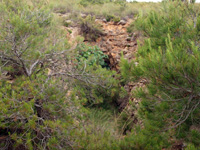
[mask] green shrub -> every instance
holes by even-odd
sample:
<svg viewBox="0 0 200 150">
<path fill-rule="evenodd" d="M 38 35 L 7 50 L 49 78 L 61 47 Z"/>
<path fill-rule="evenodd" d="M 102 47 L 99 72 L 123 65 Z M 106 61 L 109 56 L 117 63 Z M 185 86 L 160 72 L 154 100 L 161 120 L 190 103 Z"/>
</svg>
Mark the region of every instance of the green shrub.
<svg viewBox="0 0 200 150">
<path fill-rule="evenodd" d="M 60 6 L 58 9 L 58 7 L 54 9 L 54 12 L 64 14 L 68 13 L 67 12 L 66 7 L 64 6 Z"/>
<path fill-rule="evenodd" d="M 160 150 L 164 148 L 169 148 L 169 146 L 168 139 L 170 137 L 162 133 L 158 134 L 154 134 L 153 130 L 152 129 L 156 129 L 152 127 L 151 129 L 152 130 L 146 129 L 142 129 L 139 127 L 136 128 L 136 129 L 131 132 L 131 134 L 127 135 L 124 139 L 120 144 L 120 148 L 123 149 L 128 149 L 145 150 L 150 150 L 148 149 L 155 150 Z"/>
<path fill-rule="evenodd" d="M 138 112 L 141 119 L 144 123 L 144 130 L 136 132 L 135 136 L 143 138 L 144 144 L 140 138 L 133 146 L 141 145 L 140 149 L 148 149 L 145 145 L 155 145 L 155 147 L 150 147 L 149 149 L 160 149 L 165 146 L 166 140 L 165 136 L 174 136 L 174 137 L 188 140 L 197 146 L 199 142 L 196 143 L 196 133 L 193 140 L 189 139 L 188 132 L 192 125 L 197 125 L 200 111 L 199 106 L 200 102 L 198 96 L 199 87 L 198 84 L 200 79 L 199 77 L 198 64 L 200 55 L 199 48 L 199 32 L 198 25 L 199 19 L 193 20 L 193 16 L 198 16 L 199 12 L 195 5 L 190 5 L 186 6 L 185 4 L 178 2 L 172 3 L 165 3 L 160 11 L 154 11 L 146 16 L 141 14 L 131 28 L 130 31 L 134 28 L 142 32 L 145 38 L 143 38 L 143 44 L 139 43 L 138 58 L 130 64 L 126 63 L 122 67 L 122 74 L 126 77 L 125 81 L 144 78 L 147 82 L 145 88 L 139 89 L 134 93 L 136 98 L 137 97 L 141 99 L 140 108 Z M 129 70 L 131 72 L 126 75 L 126 74 Z M 138 65 L 134 65 L 136 61 Z M 155 143 L 158 139 L 160 140 L 156 143 Z"/>
<path fill-rule="evenodd" d="M 90 4 L 104 4 L 105 2 L 109 2 L 109 0 L 81 0 L 80 3 L 82 5 L 85 7 L 89 5 Z"/>
<path fill-rule="evenodd" d="M 73 55 L 70 59 L 73 63 L 72 68 L 70 74 L 75 75 L 74 78 L 74 86 L 76 87 L 78 96 L 82 99 L 87 99 L 85 100 L 89 103 L 86 104 L 101 104 L 105 102 L 109 103 L 116 100 L 118 93 L 120 89 L 118 80 L 114 78 L 118 76 L 115 71 L 110 70 L 107 63 L 106 64 L 104 59 L 107 59 L 107 57 L 98 47 L 94 46 L 90 46 L 83 44 L 79 44 L 76 50 L 76 54 L 71 54 Z"/>
<path fill-rule="evenodd" d="M 190 136 L 189 141 L 190 139 L 191 143 L 193 143 L 195 146 L 200 147 L 200 142 L 199 141 L 200 137 L 200 133 L 199 130 L 195 130 L 195 129 L 191 131 L 190 132 Z"/>
<path fill-rule="evenodd" d="M 114 21 L 112 22 L 117 23 L 122 19 L 119 17 L 114 15 L 108 14 L 104 14 L 104 18 L 105 17 L 107 22 Z"/>
<path fill-rule="evenodd" d="M 114 18 L 113 19 L 114 23 L 116 23 L 120 22 L 121 18 L 120 17 L 116 17 Z"/>
<path fill-rule="evenodd" d="M 80 130 L 82 131 L 80 137 L 76 139 L 78 140 L 76 142 L 80 144 L 82 149 L 86 149 L 90 150 L 99 149 L 103 150 L 112 149 L 119 149 L 118 146 L 119 141 L 118 140 L 120 136 L 118 133 L 116 124 L 115 119 L 117 119 L 113 115 L 110 110 L 105 110 L 102 108 L 98 108 L 94 107 L 96 108 L 89 109 L 90 112 L 88 116 L 88 120 L 86 122 L 84 126 L 84 129 Z"/>
<path fill-rule="evenodd" d="M 0 33 L 1 32 L 0 38 L 1 42 L 0 47 L 0 61 L 4 64 L 2 69 L 7 70 L 8 68 L 12 68 L 12 74 L 23 74 L 30 77 L 33 73 L 38 72 L 51 55 L 56 52 L 59 48 L 57 40 L 53 35 L 57 35 L 57 30 L 54 31 L 53 15 L 49 9 L 43 5 L 43 1 L 40 1 L 40 3 L 32 2 L 34 3 L 29 3 L 23 0 L 24 1 L 13 0 L 15 1 L 8 1 L 0 3 L 1 13 Z M 54 51 L 55 46 L 57 46 L 56 50 Z M 54 43 L 52 42 L 54 39 Z"/>
<path fill-rule="evenodd" d="M 69 27 L 71 24 L 71 22 L 63 21 L 63 25 L 66 27 Z"/>
<path fill-rule="evenodd" d="M 89 15 L 90 16 L 88 16 L 84 19 L 85 18 L 80 18 L 80 25 L 81 31 L 85 39 L 85 40 L 92 41 L 96 41 L 96 39 L 100 37 L 103 33 L 103 32 L 100 25 L 99 24 L 95 22 L 95 16 L 93 17 Z"/>
<path fill-rule="evenodd" d="M 108 15 L 108 14 L 104 17 L 106 17 L 106 21 L 108 22 L 112 20 L 113 18 L 114 20 L 114 15 Z"/>
<path fill-rule="evenodd" d="M 138 120 L 137 121 L 136 111 L 137 113 L 136 109 L 137 110 L 134 103 L 132 104 L 129 102 L 126 107 L 122 109 L 122 111 L 119 116 L 117 122 L 118 127 L 121 133 L 122 134 L 126 135 L 129 134 L 136 124 Z M 128 98 L 129 101 L 129 96 Z M 127 100 L 127 99 L 123 99 L 126 100 Z"/>
<path fill-rule="evenodd" d="M 79 44 L 77 48 L 78 54 L 76 58 L 78 60 L 79 64 L 82 63 L 86 62 L 85 61 L 91 66 L 95 64 L 99 65 L 103 68 L 109 68 L 109 63 L 108 65 L 105 61 L 105 59 L 108 59 L 108 56 L 103 53 L 100 49 L 99 47 L 95 46 L 89 46 L 85 44 Z"/>
<path fill-rule="evenodd" d="M 99 65 L 94 64 L 93 66 L 89 65 L 86 63 L 82 63 L 78 66 L 77 70 L 80 70 L 80 74 L 83 73 L 80 78 L 74 82 L 76 83 L 74 83 L 76 87 L 78 96 L 82 99 L 86 99 L 87 101 L 88 102 L 84 105 L 95 105 L 105 103 L 111 103 L 115 101 L 116 101 L 117 97 L 118 97 L 120 88 L 119 87 L 119 83 L 114 77 L 118 76 L 117 75 L 116 72 L 103 68 Z"/>
<path fill-rule="evenodd" d="M 71 58 L 74 65 L 72 66 L 73 68 L 72 74 L 76 75 L 74 84 L 77 90 L 77 93 L 81 100 L 82 99 L 86 99 L 87 103 L 84 104 L 87 105 L 95 105 L 105 103 L 111 103 L 116 101 L 119 94 L 120 89 L 119 85 L 119 81 L 114 78 L 117 78 L 118 76 L 116 72 L 109 69 L 109 63 L 108 65 L 105 61 L 109 57 L 103 53 L 97 46 L 89 46 L 85 44 L 81 43 L 77 46 L 76 50 L 76 54 L 74 54 Z"/>
<path fill-rule="evenodd" d="M 198 150 L 200 147 L 196 148 L 195 147 L 193 144 L 188 144 L 186 148 L 186 150 Z"/>
<path fill-rule="evenodd" d="M 73 30 L 68 29 L 68 31 L 67 29 L 68 33 L 70 33 L 71 35 L 72 31 Z"/>
<path fill-rule="evenodd" d="M 49 4 L 51 10 L 53 10 L 53 12 L 58 13 L 64 14 L 69 13 L 71 13 L 76 7 L 77 1 L 71 0 L 55 0 L 57 1 L 53 0 L 48 0 L 48 4 Z"/>
<path fill-rule="evenodd" d="M 28 78 L 22 77 L 17 79 L 12 83 L 5 81 L 0 81 L 0 107 L 2 108 L 0 112 L 0 124 L 1 136 L 7 136 L 7 140 L 8 142 L 4 142 L 1 146 L 7 149 L 8 147 L 26 149 L 52 149 L 63 148 L 61 149 L 70 148 L 73 144 L 73 137 L 69 135 L 74 135 L 76 131 L 74 129 L 75 126 L 74 121 L 78 120 L 81 114 L 79 110 L 80 106 L 77 102 L 77 99 L 73 95 L 66 97 L 67 90 L 61 87 L 65 84 L 60 80 L 52 80 L 40 75 L 36 77 L 39 79 L 29 80 Z"/>
</svg>

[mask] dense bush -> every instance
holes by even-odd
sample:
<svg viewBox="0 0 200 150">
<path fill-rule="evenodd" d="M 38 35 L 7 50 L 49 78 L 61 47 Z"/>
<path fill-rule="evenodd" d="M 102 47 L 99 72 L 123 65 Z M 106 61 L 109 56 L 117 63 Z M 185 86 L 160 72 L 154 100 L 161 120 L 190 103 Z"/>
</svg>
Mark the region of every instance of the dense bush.
<svg viewBox="0 0 200 150">
<path fill-rule="evenodd" d="M 138 59 L 136 60 L 139 64 L 136 66 L 134 62 L 130 64 L 126 63 L 122 67 L 122 75 L 128 80 L 138 79 L 143 78 L 147 80 L 146 88 L 138 90 L 134 95 L 142 99 L 139 112 L 140 116 L 144 122 L 144 129 L 137 132 L 136 136 L 146 139 L 150 136 L 149 140 L 144 140 L 145 144 L 142 146 L 142 142 L 137 142 L 133 147 L 139 144 L 143 149 L 149 149 L 144 145 L 154 145 L 156 149 L 160 149 L 166 145 L 165 132 L 174 138 L 184 138 L 187 142 L 191 142 L 198 147 L 200 143 L 192 140 L 198 135 L 193 133 L 198 132 L 200 108 L 199 107 L 200 101 L 199 92 L 199 83 L 200 79 L 199 68 L 199 59 L 200 55 L 199 48 L 200 33 L 199 26 L 199 16 L 198 18 L 199 10 L 193 5 L 187 5 L 178 2 L 165 4 L 159 12 L 152 12 L 146 16 L 140 15 L 134 24 L 129 29 L 132 33 L 134 28 L 141 31 L 146 38 L 144 40 L 138 50 Z M 157 139 L 161 140 L 155 144 L 151 143 Z M 129 69 L 129 73 L 126 75 L 127 69 Z M 192 126 L 196 128 L 192 130 Z"/>
<path fill-rule="evenodd" d="M 160 10 L 153 11 L 147 15 L 140 14 L 132 25 L 127 30 L 131 33 L 139 29 L 144 38 L 140 41 L 137 58 L 131 62 L 121 59 L 121 69 L 119 74 L 109 69 L 105 61 L 107 57 L 98 47 L 81 44 L 80 40 L 77 47 L 69 49 L 68 43 L 65 39 L 65 34 L 56 23 L 55 17 L 51 12 L 46 1 L 9 0 L 0 2 L 0 109 L 0 149 L 108 149 L 137 149 L 152 150 L 168 149 L 179 140 L 184 142 L 187 150 L 196 150 L 200 147 L 199 120 L 200 114 L 199 105 L 200 101 L 199 90 L 200 25 L 199 10 L 195 5 L 187 5 L 177 2 L 165 4 Z M 130 11 L 132 5 L 119 0 L 114 3 L 106 3 L 99 5 L 100 1 L 81 0 L 89 5 L 84 7 L 73 1 L 68 0 L 60 2 L 56 1 L 55 12 L 65 13 L 74 10 L 76 19 L 80 11 L 99 14 L 106 16 L 117 23 L 120 19 L 112 16 L 123 16 L 138 10 L 139 8 Z M 95 21 L 95 17 L 88 16 L 79 20 L 80 26 L 87 41 L 94 41 L 103 34 L 101 28 Z M 145 87 L 137 89 L 130 94 L 141 101 L 137 107 L 133 101 L 121 112 L 116 108 L 118 98 L 129 100 L 126 89 L 121 86 L 131 82 L 136 82 L 141 79 L 145 80 Z M 15 77 L 8 81 L 6 74 Z M 143 8 L 147 4 L 136 4 Z"/>
<path fill-rule="evenodd" d="M 57 35 L 56 30 L 54 32 L 53 26 L 53 22 L 52 24 L 53 17 L 49 9 L 44 5 L 43 1 L 37 4 L 38 7 L 36 7 L 36 2 L 30 3 L 25 2 L 27 1 L 19 1 L 16 0 L 12 1 L 0 2 L 1 15 L 0 22 L 0 33 L 1 31 L 0 40 L 0 60 L 4 67 L 3 69 L 11 72 L 15 72 L 11 74 L 23 74 L 27 76 L 31 76 L 34 73 L 39 71 L 42 67 L 47 62 L 49 57 L 58 50 L 60 50 L 58 44 L 57 39 L 53 36 Z"/>
<path fill-rule="evenodd" d="M 103 53 L 100 49 L 99 47 L 95 46 L 90 46 L 85 44 L 81 44 L 79 45 L 78 45 L 76 49 L 77 49 L 78 53 L 76 59 L 77 59 L 79 64 L 85 62 L 86 60 L 87 64 L 88 64 L 92 66 L 92 65 L 97 64 L 95 65 L 99 65 L 103 68 L 109 68 L 109 64 L 107 62 L 106 64 L 106 59 L 108 59 L 108 56 Z"/>
<path fill-rule="evenodd" d="M 115 21 L 113 22 L 118 23 L 120 21 L 120 17 L 118 17 L 114 15 L 108 14 L 104 14 L 105 17 L 107 22 L 111 21 Z"/>
<path fill-rule="evenodd" d="M 117 119 L 112 113 L 112 109 L 108 110 L 106 110 L 100 107 L 95 107 L 91 109 L 89 109 L 90 113 L 89 113 L 87 121 L 84 125 L 84 129 L 81 129 L 82 133 L 80 137 L 76 139 L 78 140 L 77 141 L 82 147 L 82 149 L 86 149 L 90 150 L 99 149 L 103 150 L 112 149 L 119 149 L 118 147 L 119 139 L 121 136 L 118 131 L 117 128 L 116 119 Z"/>
<path fill-rule="evenodd" d="M 0 107 L 3 108 L 0 112 L 0 133 L 1 137 L 0 144 L 0 149 L 71 149 L 74 145 L 74 136 L 79 124 L 79 120 L 84 113 L 81 113 L 82 110 L 81 101 L 78 101 L 76 96 L 69 90 L 70 86 L 66 87 L 66 83 L 57 78 L 48 77 L 44 67 L 50 59 L 51 57 L 56 55 L 58 51 L 62 54 L 65 51 L 59 51 L 65 48 L 65 40 L 61 47 L 56 40 L 63 42 L 62 34 L 59 34 L 58 29 L 54 28 L 53 16 L 51 13 L 41 0 L 40 3 L 14 0 L 10 1 L 0 2 L 0 11 L 1 15 L 0 20 L 0 43 L 0 80 Z M 6 70 L 15 77 L 12 81 L 4 80 L 5 70 Z M 53 36 L 59 36 L 56 38 Z"/>
<path fill-rule="evenodd" d="M 110 2 L 110 0 L 81 0 L 80 3 L 81 5 L 86 6 L 90 4 L 102 4 L 108 2 Z"/>
<path fill-rule="evenodd" d="M 79 65 L 75 67 L 75 71 L 74 74 L 78 74 L 78 76 L 74 78 L 76 79 L 74 84 L 77 90 L 77 95 L 82 99 L 86 99 L 87 103 L 85 105 L 89 104 L 90 105 L 100 104 L 105 103 L 110 103 L 116 101 L 120 91 L 119 82 L 114 78 L 118 76 L 115 71 L 112 71 L 106 68 L 102 68 L 102 66 L 95 64 L 91 65 L 86 63 L 88 62 L 86 61 L 81 62 L 83 63 L 78 63 Z M 91 56 L 91 60 L 94 59 Z"/>
<path fill-rule="evenodd" d="M 73 144 L 73 138 L 69 136 L 76 133 L 74 129 L 77 125 L 74 124 L 74 121 L 80 119 L 81 115 L 79 111 L 80 106 L 77 102 L 77 99 L 73 95 L 66 97 L 66 93 L 68 93 L 68 89 L 63 89 L 64 83 L 61 81 L 48 79 L 44 76 L 38 76 L 39 79 L 36 79 L 31 81 L 27 78 L 23 77 L 17 79 L 14 83 L 10 83 L 6 81 L 1 81 L 0 94 L 0 107 L 2 108 L 0 112 L 0 124 L 1 136 L 4 135 L 5 139 L 4 143 L 1 143 L 1 147 L 6 149 L 10 148 L 33 149 L 66 148 L 70 148 Z"/>
<path fill-rule="evenodd" d="M 90 16 L 88 16 L 85 18 L 80 18 L 80 25 L 81 31 L 86 41 L 87 40 L 91 42 L 92 41 L 96 41 L 96 39 L 102 35 L 103 35 L 103 32 L 101 28 L 100 24 L 96 23 L 95 20 L 96 19 L 94 15 L 93 17 L 89 15 Z"/>
<path fill-rule="evenodd" d="M 67 69 L 62 74 L 68 76 L 68 74 L 71 74 L 71 77 L 74 78 L 74 86 L 76 90 L 77 88 L 77 95 L 82 99 L 86 99 L 87 103 L 85 105 L 89 104 L 90 105 L 95 105 L 105 103 L 109 103 L 116 102 L 121 91 L 120 84 L 118 80 L 115 79 L 119 77 L 115 71 L 111 70 L 110 71 L 109 65 L 106 61 L 109 57 L 103 53 L 97 46 L 90 46 L 86 44 L 82 43 L 79 43 L 75 50 L 74 50 L 71 58 L 69 58 L 72 63 L 72 66 Z"/>
</svg>

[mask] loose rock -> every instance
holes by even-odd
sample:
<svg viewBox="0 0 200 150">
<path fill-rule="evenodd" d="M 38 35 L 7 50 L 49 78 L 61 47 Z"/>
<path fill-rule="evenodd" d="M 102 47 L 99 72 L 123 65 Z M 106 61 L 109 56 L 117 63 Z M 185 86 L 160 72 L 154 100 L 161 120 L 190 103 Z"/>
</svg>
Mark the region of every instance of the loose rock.
<svg viewBox="0 0 200 150">
<path fill-rule="evenodd" d="M 126 25 L 127 22 L 124 20 L 119 20 L 121 21 L 117 24 L 120 25 Z"/>
</svg>

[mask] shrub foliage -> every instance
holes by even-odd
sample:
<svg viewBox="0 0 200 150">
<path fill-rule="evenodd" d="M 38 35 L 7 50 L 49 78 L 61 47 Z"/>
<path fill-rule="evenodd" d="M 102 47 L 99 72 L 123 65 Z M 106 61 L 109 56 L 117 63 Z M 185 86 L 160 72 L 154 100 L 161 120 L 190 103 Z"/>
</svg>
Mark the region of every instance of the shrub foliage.
<svg viewBox="0 0 200 150">
<path fill-rule="evenodd" d="M 140 15 L 134 24 L 129 27 L 129 31 L 133 32 L 136 29 L 141 31 L 145 38 L 138 51 L 138 58 L 136 61 L 139 63 L 136 67 L 135 63 L 127 64 L 127 62 L 123 62 L 122 67 L 123 75 L 125 79 L 130 80 L 143 78 L 147 81 L 146 88 L 138 90 L 134 95 L 142 99 L 139 112 L 140 116 L 144 121 L 145 128 L 133 137 L 140 135 L 144 139 L 150 136 L 154 137 L 144 141 L 144 145 L 138 141 L 137 144 L 146 149 L 161 149 L 162 146 L 166 146 L 165 135 L 161 133 L 168 133 L 168 135 L 174 135 L 178 138 L 185 138 L 197 146 L 199 146 L 199 143 L 192 142 L 189 137 L 193 137 L 193 131 L 192 126 L 195 127 L 199 126 L 199 118 L 200 111 L 199 106 L 200 102 L 199 91 L 199 83 L 200 79 L 199 68 L 199 58 L 200 54 L 199 39 L 200 41 L 199 19 L 198 15 L 199 11 L 193 4 L 188 5 L 178 2 L 165 4 L 159 12 L 152 12 L 146 16 Z M 156 140 L 153 138 L 162 139 L 161 141 L 157 141 L 156 145 L 152 144 Z M 144 146 L 148 144 L 156 146 L 155 148 Z M 131 71 L 131 73 L 126 74 L 128 67 Z M 179 134 L 177 133 L 173 133 L 179 130 Z"/>
<path fill-rule="evenodd" d="M 85 40 L 92 41 L 96 41 L 96 39 L 102 35 L 103 35 L 103 32 L 100 25 L 96 22 L 95 21 L 95 20 L 96 19 L 94 15 L 93 17 L 89 15 L 90 16 L 88 16 L 85 18 L 81 18 L 80 21 L 80 25 L 81 31 L 85 39 Z"/>
<path fill-rule="evenodd" d="M 121 58 L 120 71 L 117 73 L 109 69 L 106 62 L 107 56 L 96 46 L 90 46 L 79 42 L 76 47 L 69 49 L 69 45 L 65 38 L 65 33 L 55 21 L 57 16 L 52 14 L 46 0 L 8 0 L 0 2 L 0 103 L 0 149 L 71 149 L 116 149 L 157 150 L 174 148 L 173 144 L 183 140 L 188 150 L 199 149 L 200 145 L 199 139 L 200 113 L 200 75 L 199 71 L 200 47 L 200 23 L 199 10 L 195 4 L 184 4 L 180 2 L 163 2 L 160 9 L 144 15 L 141 13 L 129 27 L 128 32 L 140 31 L 144 38 L 139 43 L 137 58 L 131 62 Z M 103 34 L 101 28 L 95 21 L 95 17 L 89 16 L 85 18 L 79 18 L 79 24 L 86 41 L 93 42 Z M 128 94 L 140 100 L 138 105 L 131 101 L 121 113 L 116 106 L 118 98 L 129 100 L 126 89 L 130 83 L 140 81 L 145 80 L 145 85 Z M 113 5 L 108 1 L 80 0 L 72 4 L 83 5 L 78 7 L 83 9 L 90 6 L 101 7 L 98 3 L 105 2 L 106 6 L 119 6 L 124 12 L 127 4 L 122 0 L 114 1 L 118 4 Z M 112 14 L 106 13 L 107 19 L 118 23 L 119 18 L 115 18 Z M 60 6 L 67 12 L 72 10 L 72 8 Z M 13 78 L 8 78 L 9 74 Z"/>
</svg>

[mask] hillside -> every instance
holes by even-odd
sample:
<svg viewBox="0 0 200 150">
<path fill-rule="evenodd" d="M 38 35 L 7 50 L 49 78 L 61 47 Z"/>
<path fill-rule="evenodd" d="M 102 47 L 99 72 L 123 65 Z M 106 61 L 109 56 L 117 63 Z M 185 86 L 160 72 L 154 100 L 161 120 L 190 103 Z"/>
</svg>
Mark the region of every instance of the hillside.
<svg viewBox="0 0 200 150">
<path fill-rule="evenodd" d="M 0 5 L 0 129 L 0 150 L 52 150 L 56 149 L 63 150 L 67 149 L 108 150 L 200 150 L 200 74 L 199 70 L 200 56 L 200 4 L 175 1 L 164 1 L 160 3 L 141 3 L 135 2 L 129 3 L 122 0 L 28 0 L 1 0 Z"/>
</svg>

